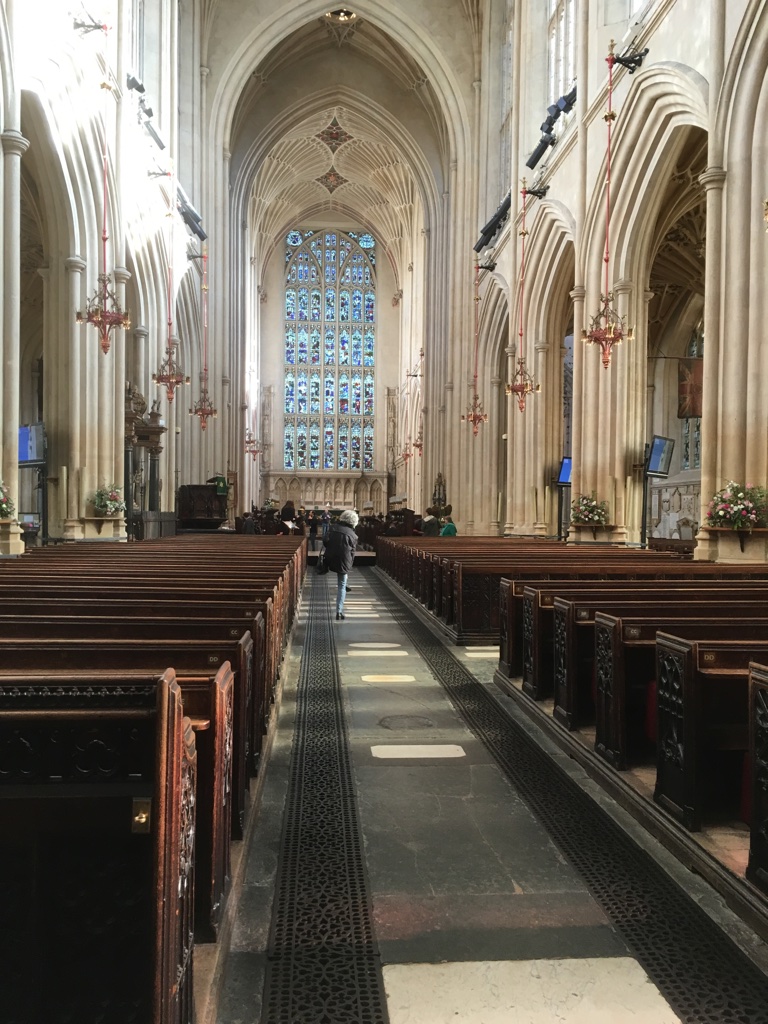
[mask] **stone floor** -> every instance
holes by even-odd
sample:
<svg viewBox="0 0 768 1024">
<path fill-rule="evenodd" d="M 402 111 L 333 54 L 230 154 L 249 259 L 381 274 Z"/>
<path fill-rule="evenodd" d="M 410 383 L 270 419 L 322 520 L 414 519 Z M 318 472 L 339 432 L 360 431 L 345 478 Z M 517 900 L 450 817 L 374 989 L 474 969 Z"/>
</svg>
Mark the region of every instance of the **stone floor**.
<svg viewBox="0 0 768 1024">
<path fill-rule="evenodd" d="M 382 962 L 389 1020 L 394 1024 L 528 1024 L 557 1021 L 567 1024 L 662 1024 L 680 1020 L 632 956 L 572 865 L 566 860 L 481 743 L 467 728 L 413 643 L 374 598 L 369 569 L 351 573 L 345 621 L 333 623 L 375 930 Z M 265 776 L 259 818 L 251 840 L 219 1005 L 218 1024 L 256 1024 L 260 1021 L 272 901 L 288 777 L 297 681 L 308 608 L 306 600 L 297 621 L 288 655 L 279 722 Z M 746 948 L 753 961 L 768 963 L 765 949 L 696 877 L 684 871 L 682 881 Z M 490 689 L 499 652 L 496 648 L 453 649 L 456 657 Z M 675 873 L 674 859 L 644 834 L 641 841 Z M 510 697 L 497 693 L 510 714 L 519 714 Z M 630 828 L 636 827 L 618 807 L 610 810 Z"/>
</svg>

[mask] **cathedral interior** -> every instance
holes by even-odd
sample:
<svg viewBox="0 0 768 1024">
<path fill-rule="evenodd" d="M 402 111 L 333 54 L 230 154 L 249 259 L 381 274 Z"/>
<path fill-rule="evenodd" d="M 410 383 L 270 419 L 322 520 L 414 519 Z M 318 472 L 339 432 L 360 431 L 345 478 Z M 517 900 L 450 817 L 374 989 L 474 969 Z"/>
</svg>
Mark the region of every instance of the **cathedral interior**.
<svg viewBox="0 0 768 1024">
<path fill-rule="evenodd" d="M 223 875 L 195 904 L 195 945 L 181 941 L 177 990 L 130 1006 L 111 971 L 85 1011 L 65 983 L 87 952 L 58 968 L 59 1000 L 28 999 L 38 985 L 6 928 L 2 954 L 21 980 L 0 1024 L 244 1024 L 643 1021 L 768 1021 L 768 843 L 755 821 L 768 807 L 768 696 L 761 697 L 761 579 L 768 561 L 768 315 L 768 133 L 768 0 L 365 0 L 331 11 L 315 0 L 0 0 L 0 396 L 0 577 L 10 582 L 0 607 L 0 793 L 20 764 L 21 671 L 86 672 L 66 651 L 70 615 L 87 615 L 105 644 L 122 640 L 115 678 L 149 669 L 128 647 L 178 629 L 178 679 L 197 672 L 193 643 L 219 642 L 213 605 L 244 601 L 266 696 L 258 712 L 231 657 L 235 727 L 234 790 L 232 842 L 201 851 Z M 589 560 L 605 590 L 633 580 L 634 596 L 688 607 L 702 638 L 729 644 L 734 616 L 751 645 L 736 675 L 751 702 L 751 752 L 736 738 L 699 788 L 740 787 L 741 811 L 702 828 L 696 803 L 675 803 L 647 763 L 606 762 L 599 650 L 584 669 L 594 721 L 579 727 L 577 704 L 558 715 L 560 692 L 528 686 L 529 662 L 504 658 L 514 630 L 550 630 L 530 672 L 558 673 L 558 650 L 581 659 L 576 618 L 570 643 L 542 624 L 561 598 L 524 598 L 526 581 L 585 580 Z M 336 577 L 314 575 L 314 538 L 242 537 L 244 517 L 263 526 L 290 503 L 297 510 L 360 513 L 360 538 L 344 623 L 332 617 Z M 9 909 L 26 885 L 36 913 L 18 949 L 34 950 L 43 907 L 60 898 L 37 881 L 58 868 L 35 831 L 37 873 L 25 874 L 29 846 L 0 846 Z M 194 753 L 182 720 L 196 730 L 200 774 L 218 760 L 217 715 L 186 704 L 169 742 Z M 623 671 L 651 691 L 660 722 L 678 692 L 638 645 Z M 433 516 L 453 525 L 462 575 L 440 577 L 421 519 Z M 682 715 L 657 746 L 670 763 L 687 751 Z M 174 678 L 167 678 L 150 714 L 176 721 Z M 726 706 L 713 690 L 692 733 L 695 743 Z M 25 837 L 29 823 L 13 785 L 0 807 Z M 146 616 L 113 635 L 107 617 L 129 616 L 131 587 Z M 35 663 L 21 649 L 35 637 L 65 645 Z M 340 843 L 306 810 L 324 807 Z M 239 574 L 256 550 L 258 588 Z M 597 635 L 607 606 L 582 610 Z M 64 928 L 38 954 L 76 939 Z"/>
</svg>

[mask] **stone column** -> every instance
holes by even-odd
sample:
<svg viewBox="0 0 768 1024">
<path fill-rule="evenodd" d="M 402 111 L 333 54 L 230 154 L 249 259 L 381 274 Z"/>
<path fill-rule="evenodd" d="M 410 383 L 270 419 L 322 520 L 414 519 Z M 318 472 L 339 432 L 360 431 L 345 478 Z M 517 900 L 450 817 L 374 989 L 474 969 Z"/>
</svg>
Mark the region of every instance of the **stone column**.
<svg viewBox="0 0 768 1024">
<path fill-rule="evenodd" d="M 698 521 L 703 524 L 706 518 L 705 512 L 709 497 L 717 490 L 719 470 L 718 436 L 721 338 L 720 334 L 721 300 L 721 267 L 723 240 L 723 192 L 727 173 L 720 167 L 710 167 L 698 178 L 706 191 L 706 208 L 707 226 L 706 233 L 704 327 L 705 338 L 703 372 L 701 466 L 701 508 Z M 699 529 L 694 558 L 708 560 L 716 556 L 717 543 L 706 529 Z"/>
<path fill-rule="evenodd" d="M 81 370 L 81 340 L 83 328 L 75 321 L 75 311 L 81 308 L 82 274 L 86 268 L 85 262 L 78 255 L 65 259 L 65 267 L 69 275 L 69 298 L 65 314 L 70 317 L 69 328 L 68 378 L 63 386 L 69 388 L 68 415 L 69 443 L 66 489 L 62 496 L 62 507 L 64 511 L 64 538 L 72 540 L 81 538 L 80 511 L 81 467 L 80 454 L 80 430 L 82 397 L 80 380 Z"/>
<path fill-rule="evenodd" d="M 3 201 L 3 336 L 2 345 L 3 361 L 2 392 L 3 403 L 2 420 L 2 474 L 14 505 L 18 509 L 19 496 L 18 465 L 18 433 L 20 413 L 20 207 L 21 157 L 30 144 L 18 131 L 10 130 L 1 134 L 4 162 Z M 25 552 L 20 527 L 14 522 L 9 528 L 7 537 L 3 539 L 3 553 L 16 555 Z"/>
<path fill-rule="evenodd" d="M 153 512 L 160 512 L 160 457 L 162 450 L 162 446 L 153 446 L 148 449 L 149 453 L 149 482 L 148 511 Z"/>
</svg>

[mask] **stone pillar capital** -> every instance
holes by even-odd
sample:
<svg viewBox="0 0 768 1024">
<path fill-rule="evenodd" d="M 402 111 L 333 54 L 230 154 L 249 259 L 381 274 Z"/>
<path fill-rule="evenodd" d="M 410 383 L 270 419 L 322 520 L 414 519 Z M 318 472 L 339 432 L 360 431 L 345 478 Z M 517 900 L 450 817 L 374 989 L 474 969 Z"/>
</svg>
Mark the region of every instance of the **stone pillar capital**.
<svg viewBox="0 0 768 1024">
<path fill-rule="evenodd" d="M 7 130 L 0 134 L 4 156 L 22 156 L 29 146 L 29 141 L 16 130 Z"/>
<path fill-rule="evenodd" d="M 72 256 L 65 259 L 64 264 L 67 271 L 75 273 L 81 273 L 85 271 L 86 267 L 85 261 L 80 256 Z"/>
<path fill-rule="evenodd" d="M 113 271 L 114 277 L 116 284 L 126 284 L 131 278 L 131 273 L 124 267 L 115 267 Z"/>
<path fill-rule="evenodd" d="M 724 186 L 727 176 L 727 172 L 721 167 L 710 167 L 701 174 L 698 179 L 700 183 L 707 191 L 711 189 L 718 190 L 722 190 Z"/>
<path fill-rule="evenodd" d="M 584 301 L 586 294 L 586 287 L 582 285 L 578 285 L 573 288 L 569 294 L 571 299 L 575 301 Z"/>
</svg>

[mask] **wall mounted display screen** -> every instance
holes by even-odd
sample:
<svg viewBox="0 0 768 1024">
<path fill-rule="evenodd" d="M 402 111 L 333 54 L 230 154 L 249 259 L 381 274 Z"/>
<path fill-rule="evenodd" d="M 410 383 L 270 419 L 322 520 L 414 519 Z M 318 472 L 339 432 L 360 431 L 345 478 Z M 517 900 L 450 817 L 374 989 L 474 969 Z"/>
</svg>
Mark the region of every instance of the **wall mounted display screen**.
<svg viewBox="0 0 768 1024">
<path fill-rule="evenodd" d="M 557 484 L 563 486 L 571 485 L 572 457 L 564 457 L 562 460 L 557 480 Z"/>
<path fill-rule="evenodd" d="M 666 437 L 655 435 L 651 441 L 647 467 L 647 475 L 652 476 L 659 476 L 664 477 L 668 476 L 675 443 L 674 439 Z"/>
</svg>

